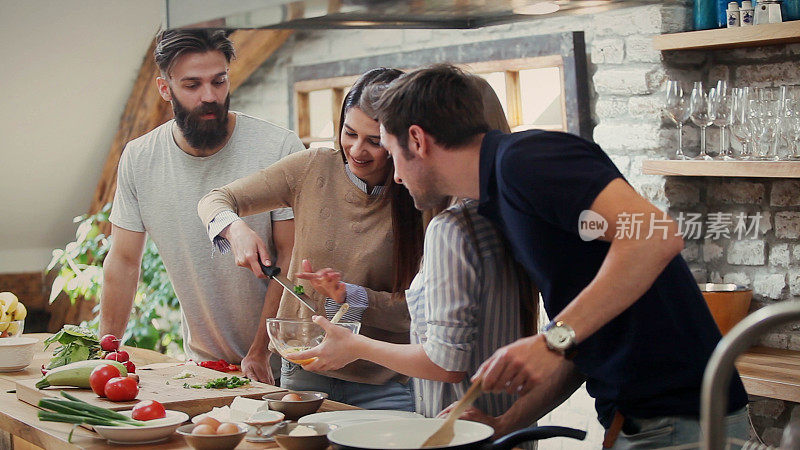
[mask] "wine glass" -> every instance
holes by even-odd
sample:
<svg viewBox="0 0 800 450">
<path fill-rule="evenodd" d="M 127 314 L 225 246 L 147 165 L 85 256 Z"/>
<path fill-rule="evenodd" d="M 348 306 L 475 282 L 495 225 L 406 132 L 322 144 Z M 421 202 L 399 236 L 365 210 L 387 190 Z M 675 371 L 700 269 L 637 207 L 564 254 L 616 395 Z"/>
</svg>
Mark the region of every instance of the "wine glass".
<svg viewBox="0 0 800 450">
<path fill-rule="evenodd" d="M 788 143 L 788 154 L 785 158 L 792 160 L 800 160 L 800 100 L 796 100 L 792 98 L 787 98 L 785 102 L 785 113 L 783 123 L 783 131 Z"/>
<path fill-rule="evenodd" d="M 682 129 L 683 125 L 689 118 L 689 108 L 682 88 L 679 81 L 673 80 L 667 81 L 667 90 L 665 111 L 670 119 L 676 124 L 678 131 L 678 148 L 674 157 L 680 160 L 687 159 L 683 152 L 682 139 Z"/>
<path fill-rule="evenodd" d="M 741 148 L 740 159 L 749 159 L 751 148 L 751 141 L 753 137 L 749 127 L 748 118 L 749 111 L 748 108 L 748 99 L 750 95 L 750 90 L 749 87 L 735 88 L 731 92 L 732 102 L 731 127 L 732 135 L 741 143 Z"/>
<path fill-rule="evenodd" d="M 701 150 L 698 156 L 693 159 L 707 160 L 711 160 L 706 151 L 706 129 L 712 122 L 708 113 L 708 95 L 704 91 L 702 82 L 694 82 L 690 100 L 690 119 L 695 125 L 701 128 Z"/>
<path fill-rule="evenodd" d="M 747 159 L 759 159 L 759 155 L 766 153 L 762 149 L 764 140 L 762 137 L 764 130 L 764 124 L 762 110 L 760 100 L 749 98 L 746 100 L 747 104 L 747 121 L 748 129 L 752 139 L 752 151 Z"/>
<path fill-rule="evenodd" d="M 780 114 L 781 108 L 781 102 L 772 96 L 764 96 L 762 100 L 757 100 L 758 104 L 761 128 L 758 135 L 758 148 L 753 158 L 759 160 L 773 160 L 777 159 L 777 143 L 781 120 Z"/>
<path fill-rule="evenodd" d="M 729 152 L 729 146 L 727 144 L 725 129 L 731 122 L 732 117 L 731 110 L 731 99 L 726 90 L 725 83 L 720 87 L 721 80 L 716 87 L 711 89 L 708 98 L 708 105 L 709 117 L 714 125 L 720 128 L 719 151 L 719 157 L 726 160 L 732 159 Z"/>
</svg>

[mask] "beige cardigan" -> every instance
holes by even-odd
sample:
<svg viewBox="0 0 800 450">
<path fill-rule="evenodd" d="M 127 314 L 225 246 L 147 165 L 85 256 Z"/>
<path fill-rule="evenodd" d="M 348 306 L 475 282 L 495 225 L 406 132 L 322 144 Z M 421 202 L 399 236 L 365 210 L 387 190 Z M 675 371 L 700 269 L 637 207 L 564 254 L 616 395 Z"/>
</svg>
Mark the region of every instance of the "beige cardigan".
<svg viewBox="0 0 800 450">
<path fill-rule="evenodd" d="M 393 278 L 391 208 L 388 203 L 372 198 L 355 186 L 346 174 L 341 152 L 330 149 L 311 149 L 291 154 L 269 167 L 210 192 L 198 203 L 198 213 L 205 226 L 220 212 L 230 209 L 242 217 L 286 206 L 293 208 L 295 219 L 295 241 L 289 269 L 283 268 L 288 278 L 295 283 L 303 259 L 309 259 L 315 269 L 330 267 L 341 272 L 343 281 L 366 287 L 370 304 L 362 318 L 361 334 L 378 340 L 396 343 L 408 343 L 410 319 L 404 293 L 391 294 Z M 322 374 L 345 380 L 373 384 L 383 384 L 390 380 L 406 381 L 406 377 L 370 362 L 358 360 L 336 371 Z M 279 318 L 307 318 L 313 314 L 285 291 L 277 313 Z M 316 304 L 317 315 L 325 315 L 324 298 L 305 282 L 301 282 Z"/>
</svg>

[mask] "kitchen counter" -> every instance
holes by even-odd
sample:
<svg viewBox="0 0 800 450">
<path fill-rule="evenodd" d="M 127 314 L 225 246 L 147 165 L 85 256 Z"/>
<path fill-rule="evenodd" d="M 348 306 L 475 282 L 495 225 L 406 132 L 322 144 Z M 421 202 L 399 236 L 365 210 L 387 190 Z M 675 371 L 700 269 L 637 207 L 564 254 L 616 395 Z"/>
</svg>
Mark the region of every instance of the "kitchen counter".
<svg viewBox="0 0 800 450">
<path fill-rule="evenodd" d="M 69 424 L 40 421 L 37 416 L 38 408 L 18 400 L 14 391 L 16 382 L 41 377 L 40 366 L 50 359 L 53 347 L 47 353 L 44 349 L 41 343 L 31 365 L 21 372 L 0 373 L 0 408 L 0 430 L 11 435 L 16 450 L 40 447 L 49 449 L 53 448 L 64 449 L 117 449 L 121 446 L 109 444 L 95 433 L 81 427 L 75 428 L 71 444 L 66 439 L 73 426 Z M 137 366 L 165 362 L 178 362 L 176 360 L 153 351 L 124 346 Z M 176 433 L 171 439 L 158 444 L 134 445 L 124 445 L 125 449 L 190 449 L 181 436 Z M 348 405 L 326 400 L 319 411 L 332 411 L 358 409 Z M 252 443 L 244 441 L 236 448 L 241 450 L 250 449 L 278 448 L 275 443 Z M 25 334 L 43 341 L 51 334 Z M 0 447 L 9 436 L 0 435 Z M 243 374 L 234 372 L 229 374 L 241 376 Z"/>
</svg>

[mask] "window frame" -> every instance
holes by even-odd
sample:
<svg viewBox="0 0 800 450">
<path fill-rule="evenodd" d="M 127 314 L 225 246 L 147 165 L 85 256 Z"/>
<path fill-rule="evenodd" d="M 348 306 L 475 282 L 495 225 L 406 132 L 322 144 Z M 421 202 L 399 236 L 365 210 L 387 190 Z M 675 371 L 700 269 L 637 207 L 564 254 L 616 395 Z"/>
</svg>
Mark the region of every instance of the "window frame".
<svg viewBox="0 0 800 450">
<path fill-rule="evenodd" d="M 577 31 L 489 41 L 393 53 L 326 63 L 291 67 L 289 71 L 289 90 L 291 97 L 289 123 L 294 123 L 296 131 L 305 145 L 330 138 L 321 136 L 310 136 L 308 93 L 315 90 L 334 89 L 333 103 L 334 130 L 338 129 L 339 113 L 345 90 L 363 73 L 373 68 L 382 67 L 416 68 L 439 62 L 446 62 L 460 66 L 474 73 L 506 72 L 507 117 L 512 128 L 522 124 L 522 111 L 519 102 L 519 70 L 558 66 L 561 75 L 562 123 L 566 123 L 566 131 L 591 140 L 592 128 L 589 106 L 588 81 L 585 45 L 583 32 Z"/>
</svg>

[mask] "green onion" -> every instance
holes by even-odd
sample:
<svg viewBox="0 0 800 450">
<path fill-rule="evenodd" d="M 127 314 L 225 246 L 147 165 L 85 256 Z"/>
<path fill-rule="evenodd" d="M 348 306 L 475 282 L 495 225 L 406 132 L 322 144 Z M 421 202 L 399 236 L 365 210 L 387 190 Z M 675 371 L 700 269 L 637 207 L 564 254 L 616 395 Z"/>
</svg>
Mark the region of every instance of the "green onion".
<svg viewBox="0 0 800 450">
<path fill-rule="evenodd" d="M 62 398 L 44 398 L 39 401 L 38 406 L 45 410 L 37 412 L 39 419 L 45 421 L 69 423 L 77 425 L 81 424 L 107 426 L 144 426 L 146 422 L 135 420 L 117 412 L 89 404 L 61 390 Z M 69 439 L 71 442 L 71 431 Z"/>
</svg>

